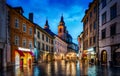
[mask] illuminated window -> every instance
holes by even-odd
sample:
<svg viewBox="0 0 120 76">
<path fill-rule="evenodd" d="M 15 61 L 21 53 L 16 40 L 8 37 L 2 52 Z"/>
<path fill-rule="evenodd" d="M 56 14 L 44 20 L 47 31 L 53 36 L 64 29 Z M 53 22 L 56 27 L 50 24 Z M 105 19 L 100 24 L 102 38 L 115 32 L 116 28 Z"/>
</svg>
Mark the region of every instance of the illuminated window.
<svg viewBox="0 0 120 76">
<path fill-rule="evenodd" d="M 61 27 L 59 30 L 60 34 L 62 31 Z"/>
</svg>

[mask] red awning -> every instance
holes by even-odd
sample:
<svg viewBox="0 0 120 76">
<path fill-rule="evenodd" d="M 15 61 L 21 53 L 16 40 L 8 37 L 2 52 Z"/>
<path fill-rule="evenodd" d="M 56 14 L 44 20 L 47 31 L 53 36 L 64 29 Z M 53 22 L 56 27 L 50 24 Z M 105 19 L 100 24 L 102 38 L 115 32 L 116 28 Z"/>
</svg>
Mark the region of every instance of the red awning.
<svg viewBox="0 0 120 76">
<path fill-rule="evenodd" d="M 33 57 L 34 55 L 32 51 L 29 52 Z"/>
<path fill-rule="evenodd" d="M 21 55 L 19 56 L 24 56 L 23 52 L 20 50 L 15 50 Z"/>
</svg>

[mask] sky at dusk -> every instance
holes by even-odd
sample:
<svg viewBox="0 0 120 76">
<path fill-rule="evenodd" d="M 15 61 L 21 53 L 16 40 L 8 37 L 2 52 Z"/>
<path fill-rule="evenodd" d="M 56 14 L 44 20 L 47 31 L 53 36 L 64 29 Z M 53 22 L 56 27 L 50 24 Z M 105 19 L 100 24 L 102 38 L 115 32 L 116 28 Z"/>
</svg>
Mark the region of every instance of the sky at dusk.
<svg viewBox="0 0 120 76">
<path fill-rule="evenodd" d="M 59 24 L 61 15 L 63 14 L 64 19 L 65 23 L 66 26 L 68 31 L 73 38 L 73 42 L 78 43 L 77 41 L 77 37 L 83 30 L 83 26 L 81 21 L 85 13 L 85 10 L 88 9 L 88 4 L 93 0 L 5 0 L 8 2 L 6 3 L 12 6 L 12 7 L 21 6 L 23 8 L 24 12 L 24 16 L 28 18 L 28 14 L 31 12 L 33 12 L 34 16 L 34 23 L 36 23 L 40 25 L 42 27 L 44 27 L 44 25 L 47 17 L 49 24 L 50 28 L 56 35 L 57 33 L 57 29 L 59 28 L 57 28 Z"/>
</svg>

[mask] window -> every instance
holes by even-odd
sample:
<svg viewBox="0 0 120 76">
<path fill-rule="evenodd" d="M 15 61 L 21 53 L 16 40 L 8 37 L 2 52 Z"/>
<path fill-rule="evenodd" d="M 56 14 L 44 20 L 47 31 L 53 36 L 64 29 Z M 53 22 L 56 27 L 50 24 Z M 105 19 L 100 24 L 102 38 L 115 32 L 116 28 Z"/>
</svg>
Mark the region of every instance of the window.
<svg viewBox="0 0 120 76">
<path fill-rule="evenodd" d="M 111 25 L 110 30 L 110 36 L 112 36 L 116 34 L 116 23 L 115 23 Z"/>
<path fill-rule="evenodd" d="M 90 39 L 90 46 L 92 43 L 92 36 Z"/>
<path fill-rule="evenodd" d="M 51 42 L 49 38 L 49 44 Z"/>
<path fill-rule="evenodd" d="M 23 42 L 23 47 L 26 47 L 26 39 L 24 39 Z"/>
<path fill-rule="evenodd" d="M 96 13 L 97 9 L 98 8 L 94 7 L 94 13 Z"/>
<path fill-rule="evenodd" d="M 42 40 L 44 40 L 44 34 L 42 34 Z"/>
<path fill-rule="evenodd" d="M 26 24 L 23 23 L 23 32 L 26 32 Z"/>
<path fill-rule="evenodd" d="M 96 41 L 96 37 L 94 35 L 93 39 L 93 43 L 97 42 Z"/>
<path fill-rule="evenodd" d="M 19 37 L 17 36 L 15 36 L 15 45 L 19 46 Z"/>
<path fill-rule="evenodd" d="M 114 4 L 110 9 L 110 18 L 111 20 L 117 16 L 117 7 L 116 6 L 118 5 Z"/>
<path fill-rule="evenodd" d="M 62 31 L 61 27 L 59 30 L 59 33 L 63 32 Z"/>
<path fill-rule="evenodd" d="M 92 12 L 90 12 L 90 19 L 92 16 Z"/>
<path fill-rule="evenodd" d="M 90 32 L 92 32 L 92 24 L 90 24 Z"/>
<path fill-rule="evenodd" d="M 48 45 L 46 45 L 46 51 L 48 51 Z"/>
<path fill-rule="evenodd" d="M 38 42 L 38 50 L 40 50 L 40 42 Z"/>
<path fill-rule="evenodd" d="M 15 19 L 15 28 L 19 28 L 19 20 L 17 19 Z"/>
<path fill-rule="evenodd" d="M 48 37 L 46 35 L 46 42 L 48 42 Z"/>
<path fill-rule="evenodd" d="M 101 34 L 103 35 L 101 36 L 103 40 L 106 36 L 106 29 L 104 29 L 100 32 L 103 32 Z"/>
<path fill-rule="evenodd" d="M 96 21 L 94 21 L 94 25 L 93 28 L 96 29 Z"/>
<path fill-rule="evenodd" d="M 29 41 L 29 48 L 32 48 L 32 41 Z"/>
<path fill-rule="evenodd" d="M 32 35 L 32 28 L 29 29 L 29 34 Z"/>
<path fill-rule="evenodd" d="M 102 24 L 105 24 L 106 22 L 106 12 L 102 14 Z"/>
<path fill-rule="evenodd" d="M 37 36 L 40 40 L 40 32 L 38 30 L 37 35 Z"/>
<path fill-rule="evenodd" d="M 42 43 L 42 50 L 44 50 L 44 43 Z"/>
<path fill-rule="evenodd" d="M 102 7 L 103 9 L 106 5 L 106 0 L 102 0 Z"/>
</svg>

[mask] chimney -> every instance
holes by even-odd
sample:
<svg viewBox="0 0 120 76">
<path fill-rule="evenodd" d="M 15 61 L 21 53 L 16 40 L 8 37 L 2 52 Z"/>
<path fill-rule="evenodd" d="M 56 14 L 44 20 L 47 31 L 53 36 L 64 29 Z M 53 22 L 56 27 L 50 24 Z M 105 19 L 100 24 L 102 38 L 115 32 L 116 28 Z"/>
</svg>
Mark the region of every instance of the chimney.
<svg viewBox="0 0 120 76">
<path fill-rule="evenodd" d="M 29 13 L 29 19 L 32 23 L 33 21 L 33 13 Z"/>
</svg>

